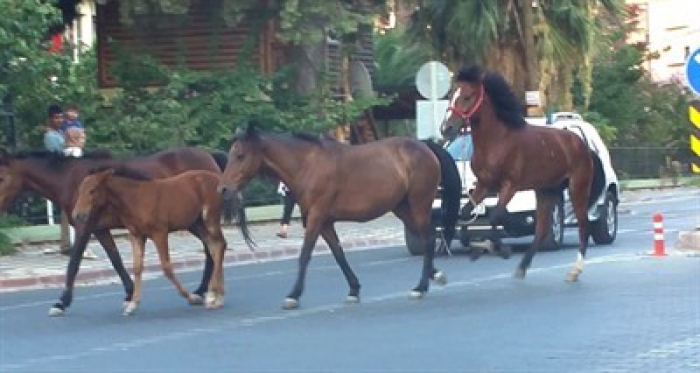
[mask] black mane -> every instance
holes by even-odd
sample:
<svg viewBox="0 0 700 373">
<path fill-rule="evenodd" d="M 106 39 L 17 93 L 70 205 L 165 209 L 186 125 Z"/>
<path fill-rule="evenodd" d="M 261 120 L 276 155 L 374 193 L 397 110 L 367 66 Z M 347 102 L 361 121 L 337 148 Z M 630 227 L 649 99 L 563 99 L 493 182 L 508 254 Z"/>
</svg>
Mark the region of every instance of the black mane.
<svg viewBox="0 0 700 373">
<path fill-rule="evenodd" d="M 139 170 L 132 168 L 124 166 L 100 166 L 91 169 L 88 171 L 88 175 L 94 174 L 109 170 L 114 170 L 114 176 L 122 177 L 133 180 L 142 181 L 149 181 L 153 179 L 143 172 Z"/>
<path fill-rule="evenodd" d="M 311 142 L 318 145 L 322 145 L 322 142 L 320 137 L 316 135 L 308 133 L 302 132 L 293 132 L 292 135 L 293 138 L 309 142 Z"/>
<path fill-rule="evenodd" d="M 493 104 L 496 115 L 505 125 L 514 128 L 521 128 L 528 125 L 523 116 L 524 109 L 520 102 L 502 75 L 496 72 L 486 71 L 478 66 L 471 66 L 460 70 L 457 77 L 457 81 L 479 84 L 480 83 L 484 85 L 485 91 Z"/>
<path fill-rule="evenodd" d="M 233 142 L 240 141 L 254 141 L 258 139 L 261 132 L 258 130 L 259 124 L 256 122 L 252 121 L 245 127 L 237 129 L 235 133 L 233 138 Z M 312 143 L 318 145 L 323 145 L 323 139 L 317 135 L 305 132 L 292 132 L 290 136 L 294 139 L 300 140 Z"/>
</svg>

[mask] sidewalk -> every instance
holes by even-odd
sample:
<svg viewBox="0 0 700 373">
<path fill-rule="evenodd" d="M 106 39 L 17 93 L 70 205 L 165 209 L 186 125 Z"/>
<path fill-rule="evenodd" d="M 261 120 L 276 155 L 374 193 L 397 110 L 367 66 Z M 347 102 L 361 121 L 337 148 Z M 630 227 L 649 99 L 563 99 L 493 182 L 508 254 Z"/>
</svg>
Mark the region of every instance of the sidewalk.
<svg viewBox="0 0 700 373">
<path fill-rule="evenodd" d="M 20 245 L 18 252 L 12 255 L 0 257 L 0 292 L 14 291 L 34 288 L 63 287 L 68 257 L 60 254 L 43 254 L 43 250 L 58 244 L 48 235 L 42 242 Z M 252 252 L 243 241 L 237 227 L 226 227 L 223 231 L 229 247 L 225 255 L 225 264 L 239 264 L 261 262 L 297 257 L 302 243 L 303 231 L 300 220 L 295 218 L 290 227 L 289 237 L 285 239 L 278 238 L 276 234 L 279 228 L 278 222 L 265 213 L 255 216 L 257 211 L 250 216 L 257 221 L 250 224 L 251 235 L 258 246 Z M 382 218 L 366 223 L 337 223 L 336 228 L 345 251 L 368 249 L 393 245 L 404 245 L 403 224 L 390 213 Z M 170 234 L 170 246 L 171 260 L 176 271 L 191 270 L 202 271 L 204 264 L 203 245 L 188 232 L 178 232 Z M 120 283 L 118 278 L 102 248 L 96 240 L 91 240 L 88 246 L 98 255 L 98 259 L 83 259 L 75 286 L 81 286 L 99 283 Z M 149 240 L 146 249 L 144 279 L 162 275 L 156 249 Z M 130 272 L 132 267 L 132 255 L 130 245 L 124 234 L 116 236 L 116 242 L 126 267 Z M 320 237 L 315 250 L 315 255 L 329 251 L 324 241 Z M 280 213 L 278 208 L 275 212 L 275 218 Z"/>
</svg>

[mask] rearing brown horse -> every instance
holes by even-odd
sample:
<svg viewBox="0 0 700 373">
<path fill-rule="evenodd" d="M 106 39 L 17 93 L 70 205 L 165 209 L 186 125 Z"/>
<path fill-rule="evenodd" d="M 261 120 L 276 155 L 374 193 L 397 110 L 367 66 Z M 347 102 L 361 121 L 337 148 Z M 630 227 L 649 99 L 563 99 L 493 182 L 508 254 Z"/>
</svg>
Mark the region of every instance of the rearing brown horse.
<svg viewBox="0 0 700 373">
<path fill-rule="evenodd" d="M 524 278 L 534 256 L 546 237 L 551 221 L 551 211 L 557 198 L 561 198 L 564 188 L 568 186 L 570 197 L 578 224 L 580 244 L 577 259 L 566 280 L 576 281 L 582 271 L 589 237 L 588 210 L 603 189 L 603 181 L 594 176 L 594 165 L 601 162 L 577 134 L 564 130 L 527 124 L 522 115 L 522 107 L 502 76 L 494 72 L 487 72 L 476 66 L 461 69 L 457 76 L 448 111 L 442 126 L 443 134 L 448 134 L 463 126 L 471 126 L 474 148 L 471 166 L 477 178 L 475 190 L 471 193 L 474 205 L 481 203 L 489 192 L 498 192 L 498 202 L 490 217 L 492 226 L 498 225 L 505 215 L 505 207 L 517 191 L 534 189 L 537 197 L 536 220 L 536 229 L 534 241 L 523 257 L 515 273 L 515 277 Z M 494 227 L 492 241 L 499 249 L 501 244 Z"/>
<path fill-rule="evenodd" d="M 445 283 L 445 275 L 433 267 L 435 240 L 429 240 L 431 206 L 440 183 L 443 187 L 443 211 L 446 226 L 454 226 L 458 216 L 461 183 L 455 163 L 446 151 L 437 145 L 406 138 L 391 138 L 360 145 L 349 145 L 330 140 L 321 140 L 310 135 L 280 136 L 258 132 L 251 124 L 246 130 L 235 137 L 229 155 L 229 161 L 222 177 L 220 188 L 222 193 L 237 191 L 248 183 L 255 175 L 263 173 L 274 175 L 283 181 L 297 198 L 302 213 L 306 218 L 306 229 L 299 259 L 299 269 L 295 285 L 285 300 L 284 309 L 298 308 L 298 300 L 303 291 L 305 277 L 311 253 L 320 234 L 325 240 L 345 276 L 349 286 L 348 302 L 359 302 L 360 283 L 347 262 L 334 227 L 336 221 L 369 221 L 391 211 L 404 222 L 406 229 L 418 235 L 425 251 L 421 279 L 411 295 L 418 298 L 427 292 L 430 278 Z M 452 231 L 445 234 L 448 243 L 453 235 Z"/>
</svg>

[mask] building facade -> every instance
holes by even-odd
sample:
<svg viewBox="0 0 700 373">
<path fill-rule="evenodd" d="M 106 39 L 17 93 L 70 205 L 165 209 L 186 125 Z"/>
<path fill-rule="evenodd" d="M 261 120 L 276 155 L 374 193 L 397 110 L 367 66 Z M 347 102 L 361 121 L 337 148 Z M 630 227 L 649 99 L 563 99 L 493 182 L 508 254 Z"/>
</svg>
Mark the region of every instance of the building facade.
<svg viewBox="0 0 700 373">
<path fill-rule="evenodd" d="M 694 0 L 626 0 L 627 4 L 637 11 L 637 29 L 630 35 L 629 42 L 635 43 L 642 42 L 647 44 L 649 52 L 659 56 L 646 62 L 646 68 L 653 80 L 659 82 L 678 80 L 685 81 L 684 65 L 689 54 L 700 46 L 700 1 Z"/>
</svg>

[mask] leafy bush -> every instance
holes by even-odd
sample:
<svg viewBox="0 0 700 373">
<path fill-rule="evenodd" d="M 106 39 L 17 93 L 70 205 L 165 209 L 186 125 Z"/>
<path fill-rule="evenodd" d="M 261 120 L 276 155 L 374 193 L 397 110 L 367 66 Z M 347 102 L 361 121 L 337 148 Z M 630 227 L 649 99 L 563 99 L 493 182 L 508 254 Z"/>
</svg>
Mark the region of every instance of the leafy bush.
<svg viewBox="0 0 700 373">
<path fill-rule="evenodd" d="M 9 255 L 15 252 L 16 252 L 16 250 L 10 239 L 10 237 L 5 234 L 1 232 L 0 233 L 0 256 Z"/>
<path fill-rule="evenodd" d="M 123 54 L 116 64 L 114 70 L 121 89 L 104 105 L 85 105 L 82 111 L 88 138 L 88 148 L 107 148 L 118 154 L 143 154 L 177 146 L 189 145 L 228 151 L 233 132 L 239 127 L 254 120 L 267 130 L 279 132 L 301 131 L 322 133 L 358 115 L 364 110 L 383 101 L 376 98 L 361 99 L 346 103 L 336 101 L 320 95 L 306 98 L 302 98 L 292 91 L 288 71 L 284 70 L 272 76 L 266 76 L 245 65 L 230 69 L 207 72 L 165 67 L 150 59 Z M 161 85 L 156 88 L 145 83 L 158 81 Z"/>
<path fill-rule="evenodd" d="M 13 253 L 17 251 L 16 250 L 9 236 L 0 230 L 0 256 L 8 255 Z M 0 229 L 12 227 L 22 225 L 21 219 L 9 215 L 0 217 Z"/>
</svg>

